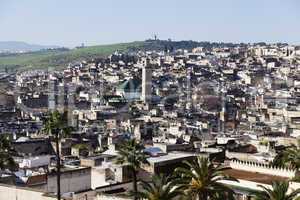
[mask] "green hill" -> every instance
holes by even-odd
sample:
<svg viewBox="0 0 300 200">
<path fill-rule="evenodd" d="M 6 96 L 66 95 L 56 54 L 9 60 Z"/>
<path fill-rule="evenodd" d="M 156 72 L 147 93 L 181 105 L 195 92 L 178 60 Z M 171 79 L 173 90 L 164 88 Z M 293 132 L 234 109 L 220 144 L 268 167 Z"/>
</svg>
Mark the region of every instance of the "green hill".
<svg viewBox="0 0 300 200">
<path fill-rule="evenodd" d="M 109 45 L 105 45 L 93 46 L 69 50 L 65 49 L 47 50 L 38 51 L 36 52 L 17 54 L 4 55 L 0 55 L 0 70 L 4 70 L 6 68 L 10 70 L 40 69 L 43 68 L 53 68 L 51 67 L 58 68 L 65 67 L 68 63 L 81 60 L 107 56 L 111 54 L 117 50 L 120 51 L 128 51 L 128 50 L 141 48 L 145 42 L 133 42 L 131 43 L 122 43 Z"/>
<path fill-rule="evenodd" d="M 201 46 L 208 49 L 214 47 L 235 47 L 237 44 L 227 43 L 219 43 L 188 41 L 155 40 L 147 40 L 145 41 L 135 42 L 93 46 L 83 48 L 71 49 L 73 50 L 65 49 L 47 50 L 43 50 L 35 52 L 19 54 L 0 55 L 0 71 L 5 69 L 12 70 L 20 70 L 48 68 L 64 68 L 67 64 L 71 62 L 80 61 L 84 59 L 89 60 L 93 58 L 99 58 L 107 56 L 111 54 L 117 50 L 124 52 L 132 50 L 146 50 L 144 51 L 152 50 L 173 52 L 178 49 L 185 49 L 190 50 L 193 48 Z"/>
</svg>

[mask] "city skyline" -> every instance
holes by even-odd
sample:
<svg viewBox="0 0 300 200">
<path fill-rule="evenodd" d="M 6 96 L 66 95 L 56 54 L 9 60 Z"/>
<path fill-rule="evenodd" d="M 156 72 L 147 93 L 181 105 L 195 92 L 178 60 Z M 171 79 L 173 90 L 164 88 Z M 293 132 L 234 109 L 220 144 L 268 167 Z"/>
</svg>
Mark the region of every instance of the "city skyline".
<svg viewBox="0 0 300 200">
<path fill-rule="evenodd" d="M 1 41 L 22 41 L 34 44 L 55 45 L 70 47 L 78 46 L 82 43 L 89 45 L 104 44 L 145 40 L 157 33 L 158 39 L 187 40 L 222 42 L 232 42 L 236 43 L 243 42 L 266 42 L 270 43 L 285 42 L 292 44 L 299 44 L 300 27 L 297 25 L 300 15 L 297 11 L 300 5 L 296 0 L 283 1 L 277 0 L 254 1 L 248 2 L 232 0 L 224 2 L 215 0 L 209 2 L 192 0 L 187 2 L 179 1 L 152 1 L 147 3 L 134 0 L 129 2 L 117 1 L 91 1 L 87 2 L 71 1 L 42 1 L 31 0 L 22 2 L 14 0 L 10 1 L 2 0 L 0 4 L 0 23 L 3 30 L 0 34 Z"/>
<path fill-rule="evenodd" d="M 254 0 L 250 1 L 236 0 L 160 0 L 145 1 L 137 0 L 0 0 L 0 200 L 177 200 L 181 199 L 200 200 L 225 199 L 236 200 L 300 200 L 300 25 L 299 0 Z"/>
</svg>

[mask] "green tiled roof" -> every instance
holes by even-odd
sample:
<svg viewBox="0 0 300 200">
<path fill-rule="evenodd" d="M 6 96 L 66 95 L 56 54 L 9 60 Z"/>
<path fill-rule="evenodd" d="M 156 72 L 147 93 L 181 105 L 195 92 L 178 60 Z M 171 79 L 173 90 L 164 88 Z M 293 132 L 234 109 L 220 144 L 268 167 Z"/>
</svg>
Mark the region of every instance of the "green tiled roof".
<svg viewBox="0 0 300 200">
<path fill-rule="evenodd" d="M 124 90 L 126 92 L 140 91 L 141 89 L 141 80 L 136 78 L 132 79 L 130 79 L 125 81 L 116 88 L 119 90 Z"/>
</svg>

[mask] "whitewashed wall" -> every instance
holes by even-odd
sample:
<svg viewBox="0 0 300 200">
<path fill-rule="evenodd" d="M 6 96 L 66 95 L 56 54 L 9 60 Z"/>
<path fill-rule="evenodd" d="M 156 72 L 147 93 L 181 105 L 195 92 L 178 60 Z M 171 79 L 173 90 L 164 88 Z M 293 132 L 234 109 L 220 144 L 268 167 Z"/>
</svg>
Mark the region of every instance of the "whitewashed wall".
<svg viewBox="0 0 300 200">
<path fill-rule="evenodd" d="M 279 168 L 273 167 L 269 165 L 260 164 L 252 162 L 247 162 L 236 160 L 232 160 L 234 161 L 230 161 L 230 167 L 234 169 L 246 171 L 251 172 L 266 174 L 276 176 L 278 176 L 290 178 L 294 178 L 296 171 L 291 169 Z"/>
</svg>

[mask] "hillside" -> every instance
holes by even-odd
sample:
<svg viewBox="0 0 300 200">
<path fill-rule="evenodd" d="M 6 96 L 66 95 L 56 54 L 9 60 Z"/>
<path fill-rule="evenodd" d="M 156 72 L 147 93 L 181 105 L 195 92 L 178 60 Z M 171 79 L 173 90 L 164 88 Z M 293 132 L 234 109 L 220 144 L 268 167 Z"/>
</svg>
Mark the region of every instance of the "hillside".
<svg viewBox="0 0 300 200">
<path fill-rule="evenodd" d="M 132 49 L 138 48 L 143 45 L 143 42 L 133 42 L 131 43 L 122 43 L 118 44 L 106 45 L 93 46 L 82 48 L 69 50 L 67 49 L 63 49 L 45 50 L 34 52 L 18 54 L 0 55 L 0 70 L 4 70 L 5 68 L 9 70 L 39 69 L 42 68 L 53 67 L 57 68 L 66 66 L 69 62 L 79 61 L 83 59 L 88 59 L 107 56 L 111 54 L 117 50 L 120 51 L 126 51 Z"/>
<path fill-rule="evenodd" d="M 177 49 L 190 49 L 201 46 L 205 48 L 229 46 L 234 46 L 237 44 L 227 43 L 213 43 L 207 42 L 185 41 L 156 40 L 147 40 L 144 41 L 106 45 L 91 46 L 83 48 L 73 49 L 69 50 L 64 48 L 48 50 L 43 50 L 35 52 L 18 54 L 0 54 L 0 71 L 5 69 L 10 70 L 25 70 L 30 69 L 53 68 L 51 67 L 60 68 L 64 67 L 71 62 L 80 61 L 84 59 L 89 60 L 93 58 L 98 58 L 107 56 L 118 50 L 124 52 L 128 51 L 145 50 L 150 50 L 167 51 L 172 52 Z"/>
</svg>

